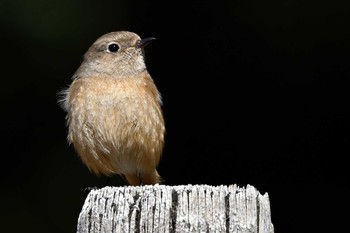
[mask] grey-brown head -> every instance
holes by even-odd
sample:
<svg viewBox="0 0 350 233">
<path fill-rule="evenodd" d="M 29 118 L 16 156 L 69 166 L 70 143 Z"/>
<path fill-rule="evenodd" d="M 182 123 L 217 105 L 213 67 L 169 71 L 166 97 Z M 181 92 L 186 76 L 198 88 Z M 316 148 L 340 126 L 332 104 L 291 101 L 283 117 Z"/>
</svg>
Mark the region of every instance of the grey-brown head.
<svg viewBox="0 0 350 233">
<path fill-rule="evenodd" d="M 135 33 L 126 31 L 118 31 L 106 34 L 97 39 L 84 55 L 84 61 L 72 78 L 79 78 L 88 76 L 111 75 L 117 77 L 131 76 L 143 71 L 146 69 L 143 52 L 143 47 L 156 38 L 153 37 L 142 39 Z"/>
</svg>

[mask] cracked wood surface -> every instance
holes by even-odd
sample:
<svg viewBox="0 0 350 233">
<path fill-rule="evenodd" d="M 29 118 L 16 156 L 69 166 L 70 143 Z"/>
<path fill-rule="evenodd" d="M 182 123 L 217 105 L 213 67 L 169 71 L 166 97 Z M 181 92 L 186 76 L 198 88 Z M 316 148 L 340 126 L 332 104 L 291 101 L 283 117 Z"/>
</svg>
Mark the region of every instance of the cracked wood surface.
<svg viewBox="0 0 350 233">
<path fill-rule="evenodd" d="M 156 185 L 154 186 L 144 186 L 106 187 L 91 191 L 87 196 L 78 220 L 77 232 L 82 233 L 147 232 L 220 232 L 251 233 L 273 233 L 274 229 L 271 220 L 269 197 L 266 192 L 263 196 L 251 185 L 241 188 L 236 185 L 225 186 L 193 185 L 174 186 Z"/>
</svg>

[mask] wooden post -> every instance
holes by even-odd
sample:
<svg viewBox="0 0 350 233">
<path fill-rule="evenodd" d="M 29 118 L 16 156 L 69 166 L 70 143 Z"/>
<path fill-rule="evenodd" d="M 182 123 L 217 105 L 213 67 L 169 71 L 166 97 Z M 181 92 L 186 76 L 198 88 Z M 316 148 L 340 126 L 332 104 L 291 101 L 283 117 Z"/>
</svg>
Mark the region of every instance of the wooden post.
<svg viewBox="0 0 350 233">
<path fill-rule="evenodd" d="M 274 229 L 271 221 L 270 206 L 268 194 L 261 195 L 253 186 L 248 185 L 244 188 L 237 187 L 236 185 L 224 186 L 193 185 L 177 186 L 154 185 L 156 186 L 143 186 L 107 187 L 91 191 L 87 197 L 85 203 L 79 216 L 77 230 L 78 233 L 105 233 L 136 232 L 140 233 L 145 232 L 214 232 L 257 233 L 273 233 Z"/>
</svg>

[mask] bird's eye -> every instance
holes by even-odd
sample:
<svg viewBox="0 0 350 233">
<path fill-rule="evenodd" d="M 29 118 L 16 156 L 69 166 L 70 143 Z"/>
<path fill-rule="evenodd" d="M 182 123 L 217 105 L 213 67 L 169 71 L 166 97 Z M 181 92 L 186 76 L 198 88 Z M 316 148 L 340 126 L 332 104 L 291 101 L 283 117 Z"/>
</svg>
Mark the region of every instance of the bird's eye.
<svg viewBox="0 0 350 233">
<path fill-rule="evenodd" d="M 110 43 L 112 44 L 109 44 L 107 48 L 108 52 L 114 53 L 118 52 L 119 48 L 118 44 L 114 43 Z"/>
</svg>

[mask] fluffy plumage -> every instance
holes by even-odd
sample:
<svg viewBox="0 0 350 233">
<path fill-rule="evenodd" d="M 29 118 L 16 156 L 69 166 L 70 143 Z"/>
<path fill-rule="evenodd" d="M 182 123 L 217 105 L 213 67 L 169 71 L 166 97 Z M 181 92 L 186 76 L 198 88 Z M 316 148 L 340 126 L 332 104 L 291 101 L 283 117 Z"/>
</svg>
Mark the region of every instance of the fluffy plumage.
<svg viewBox="0 0 350 233">
<path fill-rule="evenodd" d="M 68 139 L 74 146 L 78 154 L 87 167 L 94 173 L 110 176 L 115 174 L 124 175 L 131 185 L 148 184 L 155 184 L 160 182 L 160 177 L 156 169 L 163 150 L 165 128 L 161 108 L 161 97 L 151 77 L 146 69 L 142 49 L 143 43 L 139 36 L 132 32 L 120 31 L 106 34 L 96 40 L 86 53 L 83 62 L 73 76 L 73 81 L 68 90 L 63 91 L 62 105 L 67 112 Z M 117 45 L 118 51 L 109 51 L 111 43 Z"/>
</svg>

